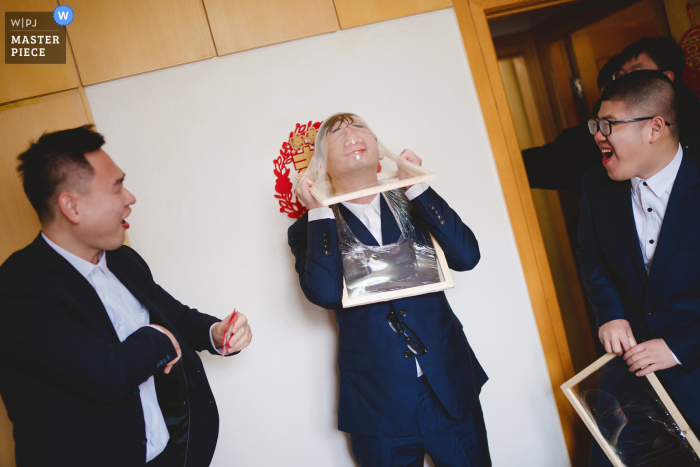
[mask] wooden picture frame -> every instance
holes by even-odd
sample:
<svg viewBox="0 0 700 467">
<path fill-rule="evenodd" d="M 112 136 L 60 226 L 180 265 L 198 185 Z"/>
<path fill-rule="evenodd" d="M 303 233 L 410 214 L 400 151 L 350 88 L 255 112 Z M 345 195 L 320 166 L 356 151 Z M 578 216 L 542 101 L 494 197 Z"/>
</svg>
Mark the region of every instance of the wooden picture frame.
<svg viewBox="0 0 700 467">
<path fill-rule="evenodd" d="M 398 171 L 379 172 L 377 175 L 378 184 L 376 185 L 350 192 L 327 196 L 325 192 L 332 192 L 325 186 L 319 187 L 321 181 L 310 189 L 311 194 L 325 207 L 345 201 L 413 185 L 435 179 L 437 178 L 437 174 L 413 163 L 404 160 L 399 161 L 392 153 L 385 156 L 390 158 L 397 163 L 401 163 L 403 169 L 412 176 L 401 181 L 398 177 Z"/>
<path fill-rule="evenodd" d="M 347 308 L 374 303 L 382 302 L 396 299 L 443 291 L 449 289 L 454 288 L 454 285 L 444 252 L 435 238 L 430 233 L 430 237 L 436 254 L 436 258 L 441 281 L 436 283 L 418 286 L 392 291 L 376 293 L 350 299 L 344 278 L 343 285 L 342 307 Z"/>
<path fill-rule="evenodd" d="M 613 448 L 605 439 L 597 425 L 583 405 L 575 393 L 575 387 L 618 356 L 614 353 L 604 355 L 561 386 L 561 388 L 586 426 L 589 430 L 614 467 L 625 467 Z M 660 400 L 695 452 L 700 455 L 700 442 L 654 373 L 649 373 L 646 377 Z"/>
</svg>

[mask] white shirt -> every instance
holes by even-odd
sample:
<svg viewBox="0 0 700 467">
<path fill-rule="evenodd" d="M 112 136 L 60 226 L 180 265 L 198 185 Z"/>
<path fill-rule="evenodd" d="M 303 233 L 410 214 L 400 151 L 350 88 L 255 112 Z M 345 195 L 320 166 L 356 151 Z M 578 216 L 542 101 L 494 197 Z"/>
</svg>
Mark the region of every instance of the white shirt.
<svg viewBox="0 0 700 467">
<path fill-rule="evenodd" d="M 76 256 L 57 245 L 47 238 L 42 231 L 42 236 L 47 243 L 73 266 L 90 284 L 94 288 L 103 304 L 121 342 L 138 329 L 150 325 L 150 316 L 147 310 L 116 277 L 108 268 L 104 251 L 100 253 L 99 263 L 95 265 Z M 146 439 L 147 443 L 146 462 L 150 461 L 164 451 L 169 439 L 169 433 L 159 406 L 153 375 L 139 385 L 139 393 L 144 415 Z"/>
<path fill-rule="evenodd" d="M 647 273 L 649 273 L 669 199 L 683 156 L 683 150 L 679 143 L 679 148 L 675 157 L 666 167 L 646 180 L 636 177 L 631 177 L 631 191 L 633 210 L 635 223 Z"/>
<path fill-rule="evenodd" d="M 380 196 L 379 194 L 368 204 L 358 204 L 343 202 L 342 204 L 356 216 L 367 228 L 381 247 L 383 243 L 381 224 L 381 213 Z M 309 222 L 322 219 L 335 219 L 334 214 L 331 208 L 327 207 L 321 207 L 310 210 L 308 218 Z M 423 182 L 415 185 L 405 191 L 405 195 L 409 200 L 413 200 L 428 189 L 428 184 Z M 416 357 L 417 377 L 424 375 Z"/>
<path fill-rule="evenodd" d="M 633 211 L 635 224 L 647 274 L 649 274 L 656 248 L 658 244 L 658 239 L 672 189 L 683 158 L 683 150 L 679 143 L 679 148 L 675 157 L 666 167 L 654 175 L 645 180 L 638 177 L 631 177 L 631 192 Z M 681 364 L 676 355 L 671 352 L 677 364 Z"/>
</svg>

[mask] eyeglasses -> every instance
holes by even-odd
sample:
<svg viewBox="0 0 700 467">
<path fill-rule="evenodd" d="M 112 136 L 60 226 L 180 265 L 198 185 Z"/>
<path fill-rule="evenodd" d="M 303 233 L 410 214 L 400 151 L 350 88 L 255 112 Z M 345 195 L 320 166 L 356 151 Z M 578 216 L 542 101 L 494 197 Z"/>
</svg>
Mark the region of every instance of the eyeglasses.
<svg viewBox="0 0 700 467">
<path fill-rule="evenodd" d="M 399 319 L 395 311 L 392 310 L 387 316 L 387 321 L 393 331 L 398 335 L 402 335 L 406 337 L 405 343 L 409 350 L 416 355 L 421 355 L 427 353 L 427 349 L 418 336 L 407 324 Z M 404 327 L 410 331 L 415 336 L 415 340 L 406 333 Z"/>
<path fill-rule="evenodd" d="M 629 73 L 640 70 L 644 69 L 642 64 L 637 64 L 633 66 L 627 71 L 626 71 L 622 69 L 617 70 L 613 75 L 613 80 L 617 79 L 622 76 Z"/>
<path fill-rule="evenodd" d="M 654 119 L 656 117 L 644 117 L 642 118 L 638 118 L 610 121 L 612 120 L 602 119 L 598 121 L 594 120 L 588 120 L 588 126 L 589 130 L 592 135 L 596 135 L 599 130 L 603 136 L 609 136 L 612 131 L 612 125 L 620 123 L 624 123 L 635 122 Z M 666 127 L 672 124 L 666 121 L 665 122 Z"/>
</svg>

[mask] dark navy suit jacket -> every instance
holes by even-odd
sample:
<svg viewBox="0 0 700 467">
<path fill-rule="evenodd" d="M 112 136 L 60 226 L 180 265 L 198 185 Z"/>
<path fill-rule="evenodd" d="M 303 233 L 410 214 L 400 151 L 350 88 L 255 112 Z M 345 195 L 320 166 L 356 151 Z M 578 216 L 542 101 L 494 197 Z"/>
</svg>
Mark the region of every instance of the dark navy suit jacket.
<svg viewBox="0 0 700 467">
<path fill-rule="evenodd" d="M 166 376 L 161 369 L 177 355 L 169 337 L 152 327 L 140 328 L 121 343 L 96 291 L 77 270 L 38 236 L 32 244 L 12 255 L 0 268 L 0 393 L 14 427 L 17 466 L 112 466 L 117 467 L 146 465 L 145 424 L 138 386 L 154 374 L 159 403 L 171 436 L 170 444 L 177 466 L 207 466 L 213 456 L 218 434 L 218 412 L 197 351 L 211 350 L 209 327 L 219 319 L 198 312 L 180 303 L 154 282 L 148 266 L 134 250 L 125 246 L 107 253 L 107 266 L 149 312 L 151 323 L 162 325 L 173 333 L 181 346 L 182 358 Z"/>
<path fill-rule="evenodd" d="M 598 327 L 615 319 L 628 319 L 637 342 L 662 337 L 683 365 L 656 372 L 681 411 L 695 423 L 700 423 L 700 307 L 700 165 L 696 155 L 686 150 L 670 196 L 648 277 L 644 265 L 633 214 L 630 181 L 617 182 L 610 179 L 602 165 L 589 170 L 584 176 L 578 241 L 579 245 L 578 253 L 582 279 L 589 299 L 596 314 Z"/>
<path fill-rule="evenodd" d="M 340 371 L 340 389 L 338 423 L 340 430 L 366 436 L 405 436 L 418 433 L 419 382 L 416 376 L 416 365 L 412 354 L 406 357 L 405 338 L 394 333 L 387 322 L 387 315 L 393 310 L 405 316 L 401 318 L 416 332 L 429 351 L 417 357 L 425 376 L 448 412 L 456 419 L 464 417 L 477 405 L 480 389 L 487 379 L 464 335 L 461 323 L 451 310 L 444 293 L 434 293 L 344 309 L 341 304 L 343 281 L 343 268 L 335 219 L 326 219 L 309 222 L 306 215 L 289 228 L 288 241 L 294 255 L 302 289 L 310 301 L 324 308 L 333 309 L 339 328 L 338 364 Z M 429 189 L 411 202 L 424 225 L 435 237 L 444 251 L 450 268 L 459 271 L 471 270 L 480 259 L 478 244 L 472 232 L 442 198 Z M 385 244 L 396 242 L 401 234 L 398 225 L 382 196 L 381 203 L 382 237 Z M 352 233 L 364 244 L 378 246 L 377 242 L 361 221 L 343 206 L 338 205 Z"/>
</svg>

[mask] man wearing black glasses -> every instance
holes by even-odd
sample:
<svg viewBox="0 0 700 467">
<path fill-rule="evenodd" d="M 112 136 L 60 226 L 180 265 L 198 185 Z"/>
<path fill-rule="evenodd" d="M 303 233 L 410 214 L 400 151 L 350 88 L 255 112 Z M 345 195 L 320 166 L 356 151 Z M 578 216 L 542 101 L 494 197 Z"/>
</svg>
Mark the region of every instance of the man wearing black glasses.
<svg viewBox="0 0 700 467">
<path fill-rule="evenodd" d="M 623 356 L 631 371 L 639 378 L 655 371 L 688 422 L 695 428 L 700 421 L 700 278 L 700 164 L 693 149 L 685 149 L 679 143 L 677 97 L 670 79 L 660 71 L 642 70 L 619 77 L 604 90 L 598 120 L 589 122 L 589 128 L 601 152 L 602 165 L 591 169 L 584 175 L 578 241 L 578 254 L 582 280 L 596 315 L 600 341 L 607 351 Z M 602 452 L 594 445 L 590 465 L 600 466 L 609 465 Z M 654 436 L 635 444 L 638 448 L 646 443 L 647 453 L 651 452 Z M 635 431 L 631 425 L 621 435 Z M 639 344 L 632 348 L 630 338 Z"/>
</svg>

